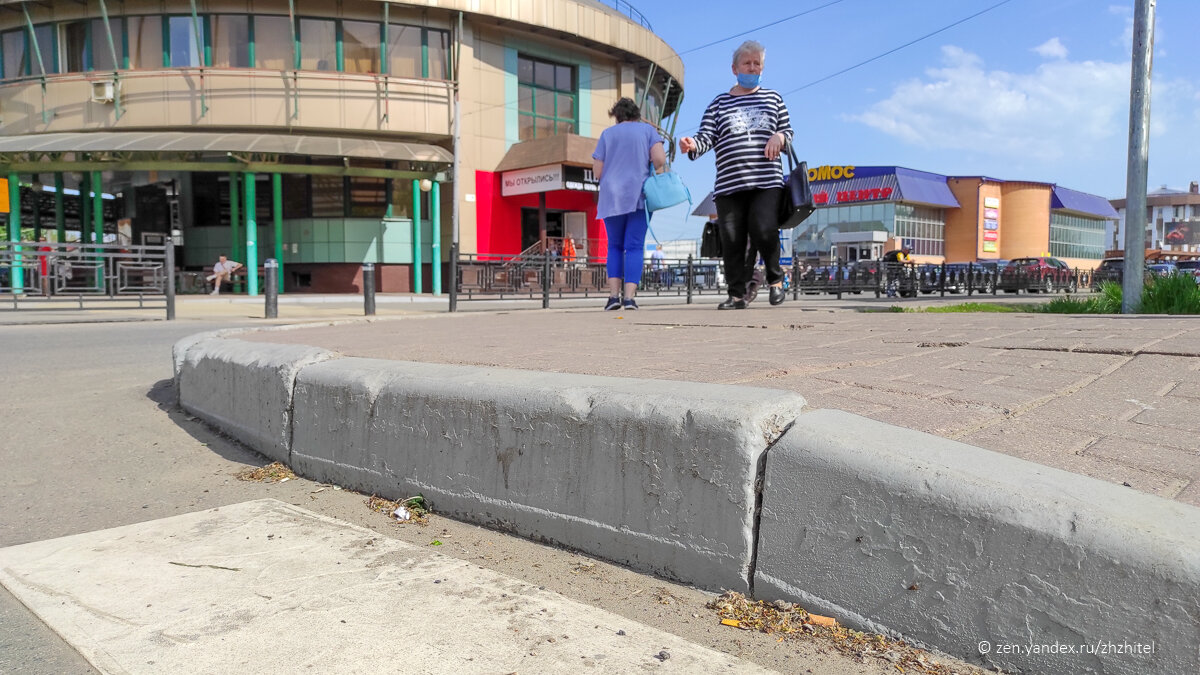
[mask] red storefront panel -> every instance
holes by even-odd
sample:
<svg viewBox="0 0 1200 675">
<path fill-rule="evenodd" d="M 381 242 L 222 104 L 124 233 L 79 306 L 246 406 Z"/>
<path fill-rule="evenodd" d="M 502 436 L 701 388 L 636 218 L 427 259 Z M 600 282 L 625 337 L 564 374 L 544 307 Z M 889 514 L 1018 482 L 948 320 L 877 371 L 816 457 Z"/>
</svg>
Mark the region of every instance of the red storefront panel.
<svg viewBox="0 0 1200 675">
<path fill-rule="evenodd" d="M 501 174 L 497 172 L 476 171 L 476 188 L 477 238 L 479 254 L 514 255 L 521 252 L 521 208 L 537 208 L 539 200 L 537 193 L 505 197 L 501 195 Z M 605 258 L 607 243 L 606 233 L 602 222 L 596 218 L 596 195 L 592 192 L 568 190 L 558 190 L 546 193 L 546 209 L 586 213 L 588 239 L 596 244 L 592 257 Z"/>
</svg>

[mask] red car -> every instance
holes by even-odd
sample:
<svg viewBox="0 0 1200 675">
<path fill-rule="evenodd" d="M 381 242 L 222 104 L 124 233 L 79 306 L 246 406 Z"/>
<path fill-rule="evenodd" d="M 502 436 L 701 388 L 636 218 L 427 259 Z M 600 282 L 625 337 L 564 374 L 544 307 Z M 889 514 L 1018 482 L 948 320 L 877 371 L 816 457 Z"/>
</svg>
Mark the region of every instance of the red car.
<svg viewBox="0 0 1200 675">
<path fill-rule="evenodd" d="M 1077 280 L 1074 273 L 1066 263 L 1054 257 L 1032 257 L 1014 259 L 1002 270 L 998 288 L 1012 294 L 1021 290 L 1050 293 L 1061 290 L 1077 292 Z"/>
</svg>

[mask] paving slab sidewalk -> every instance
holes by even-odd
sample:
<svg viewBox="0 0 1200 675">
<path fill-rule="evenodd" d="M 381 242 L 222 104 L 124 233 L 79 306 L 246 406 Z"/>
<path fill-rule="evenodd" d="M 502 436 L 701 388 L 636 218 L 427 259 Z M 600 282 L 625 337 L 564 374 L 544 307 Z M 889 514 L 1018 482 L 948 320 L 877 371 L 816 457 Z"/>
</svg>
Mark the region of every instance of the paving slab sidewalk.
<svg viewBox="0 0 1200 675">
<path fill-rule="evenodd" d="M 802 393 L 813 408 L 834 408 L 949 438 L 1200 506 L 1200 323 L 1193 318 L 1011 314 L 865 313 L 802 302 L 735 312 L 715 312 L 711 304 L 647 306 L 636 312 L 603 312 L 591 309 L 411 315 L 390 320 L 248 334 L 243 339 L 324 347 L 350 356 L 770 387 Z"/>
</svg>

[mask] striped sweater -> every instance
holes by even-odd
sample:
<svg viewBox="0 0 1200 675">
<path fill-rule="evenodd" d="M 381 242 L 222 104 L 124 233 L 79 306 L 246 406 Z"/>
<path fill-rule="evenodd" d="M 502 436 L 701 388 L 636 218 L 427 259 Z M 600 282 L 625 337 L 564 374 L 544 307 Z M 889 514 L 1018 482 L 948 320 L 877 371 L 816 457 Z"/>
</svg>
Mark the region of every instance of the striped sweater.
<svg viewBox="0 0 1200 675">
<path fill-rule="evenodd" d="M 766 143 L 777 132 L 783 133 L 787 141 L 791 142 L 793 135 L 788 112 L 781 95 L 777 91 L 761 88 L 751 94 L 736 96 L 724 92 L 710 103 L 703 116 L 699 131 L 694 137 L 698 149 L 688 154 L 693 160 L 711 149 L 716 151 L 716 180 L 714 190 L 715 195 L 725 195 L 746 189 L 782 187 L 784 182 L 781 160 L 767 160 L 764 154 Z"/>
</svg>

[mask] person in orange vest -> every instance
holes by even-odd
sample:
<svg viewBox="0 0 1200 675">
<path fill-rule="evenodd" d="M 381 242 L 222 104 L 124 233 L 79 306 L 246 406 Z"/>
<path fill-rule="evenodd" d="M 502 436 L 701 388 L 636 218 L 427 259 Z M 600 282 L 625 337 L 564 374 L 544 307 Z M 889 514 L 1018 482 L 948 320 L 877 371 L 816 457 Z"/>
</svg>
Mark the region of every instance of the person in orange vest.
<svg viewBox="0 0 1200 675">
<path fill-rule="evenodd" d="M 569 265 L 575 262 L 577 251 L 573 238 L 568 238 L 563 241 L 562 256 L 565 264 Z"/>
</svg>

